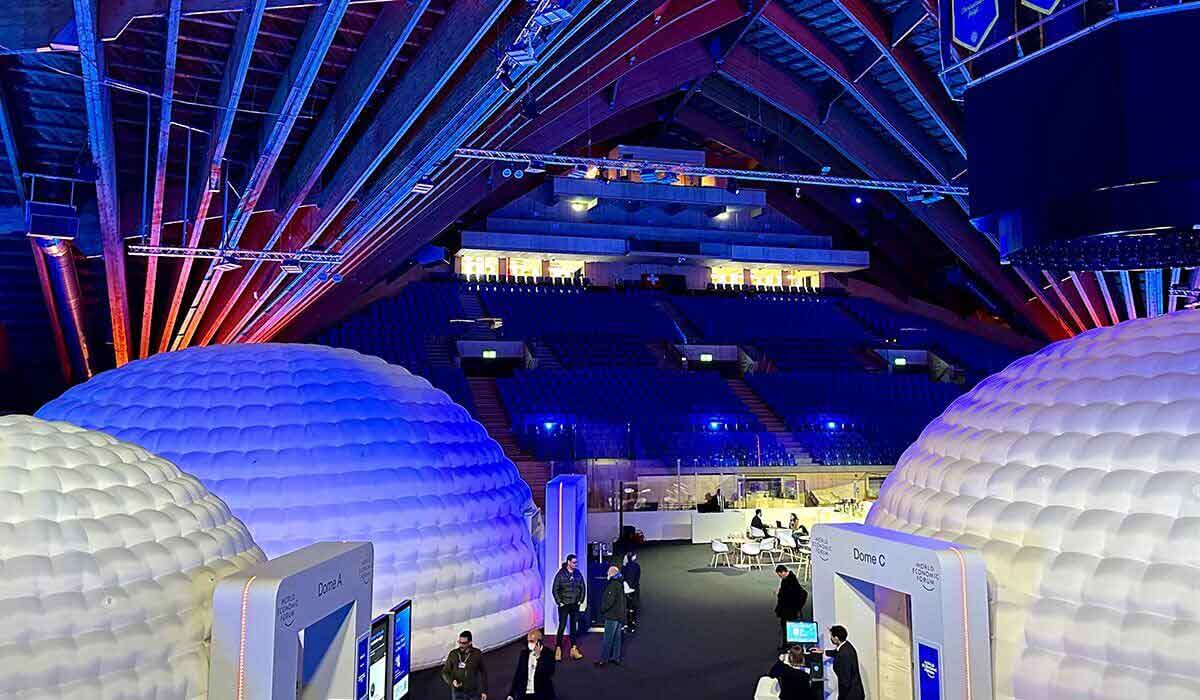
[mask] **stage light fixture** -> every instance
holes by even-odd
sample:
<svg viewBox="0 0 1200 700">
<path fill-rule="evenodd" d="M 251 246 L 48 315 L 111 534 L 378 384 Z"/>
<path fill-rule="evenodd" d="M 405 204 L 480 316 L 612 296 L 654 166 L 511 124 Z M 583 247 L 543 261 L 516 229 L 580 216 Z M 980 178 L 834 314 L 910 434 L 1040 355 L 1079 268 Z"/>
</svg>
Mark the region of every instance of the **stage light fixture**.
<svg viewBox="0 0 1200 700">
<path fill-rule="evenodd" d="M 506 66 L 504 66 L 497 75 L 497 77 L 503 89 L 510 93 L 514 92 L 516 89 L 516 85 Z"/>
<path fill-rule="evenodd" d="M 434 185 L 433 181 L 428 177 L 420 177 L 412 187 L 412 193 L 422 195 L 427 194 L 433 189 Z"/>
<path fill-rule="evenodd" d="M 824 176 L 825 175 L 829 175 L 831 171 L 831 167 L 827 165 L 823 165 L 820 169 L 820 174 Z"/>
<path fill-rule="evenodd" d="M 223 256 L 214 267 L 214 269 L 220 272 L 228 272 L 240 269 L 241 265 L 236 259 L 231 256 Z"/>
<path fill-rule="evenodd" d="M 727 191 L 732 194 L 736 195 L 740 194 L 740 184 L 736 178 L 728 178 L 726 186 Z"/>
<path fill-rule="evenodd" d="M 534 13 L 531 18 L 533 22 L 542 27 L 547 27 L 571 19 L 572 15 L 566 4 L 563 0 L 543 0 L 543 2 L 536 3 Z"/>
<path fill-rule="evenodd" d="M 297 258 L 289 258 L 281 263 L 280 268 L 283 273 L 289 275 L 299 274 L 303 272 L 303 267 Z"/>
</svg>

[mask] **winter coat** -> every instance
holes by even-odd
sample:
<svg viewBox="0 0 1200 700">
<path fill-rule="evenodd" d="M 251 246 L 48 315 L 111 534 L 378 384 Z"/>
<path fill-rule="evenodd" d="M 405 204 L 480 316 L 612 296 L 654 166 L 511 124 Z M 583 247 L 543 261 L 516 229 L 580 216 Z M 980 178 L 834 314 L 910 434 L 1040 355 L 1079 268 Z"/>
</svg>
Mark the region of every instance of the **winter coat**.
<svg viewBox="0 0 1200 700">
<path fill-rule="evenodd" d="M 564 566 L 556 573 L 552 586 L 552 592 L 554 600 L 559 607 L 568 606 L 577 606 L 586 599 L 586 585 L 582 574 L 577 568 L 573 573 Z"/>
<path fill-rule="evenodd" d="M 626 605 L 626 598 L 624 590 L 624 580 L 618 575 L 608 580 L 604 591 L 600 609 L 601 616 L 606 620 L 614 620 L 624 622 L 627 616 Z"/>
</svg>

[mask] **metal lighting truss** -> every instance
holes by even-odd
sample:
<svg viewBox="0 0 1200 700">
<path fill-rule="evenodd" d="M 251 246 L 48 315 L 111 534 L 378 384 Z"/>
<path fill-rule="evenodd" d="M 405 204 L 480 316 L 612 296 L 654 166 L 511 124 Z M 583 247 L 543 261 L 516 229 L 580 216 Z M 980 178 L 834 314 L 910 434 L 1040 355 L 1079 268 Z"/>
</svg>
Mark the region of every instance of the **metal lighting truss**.
<svg viewBox="0 0 1200 700">
<path fill-rule="evenodd" d="M 228 259 L 242 261 L 266 261 L 284 263 L 306 263 L 322 265 L 339 265 L 343 258 L 342 254 L 317 251 L 298 251 L 294 252 L 282 251 L 182 247 L 162 246 L 132 245 L 128 247 L 128 253 L 135 256 L 150 257 L 194 258 L 213 259 Z"/>
<path fill-rule="evenodd" d="M 901 192 L 908 194 L 919 193 L 925 195 L 968 196 L 967 186 L 843 177 L 828 175 L 801 174 L 759 170 L 746 170 L 710 167 L 690 164 L 636 160 L 623 160 L 538 153 L 460 148 L 454 154 L 460 158 L 528 164 L 549 165 L 568 167 L 625 170 L 641 172 L 658 172 L 700 177 L 708 176 L 746 181 L 781 183 L 791 185 L 807 185 L 866 190 Z"/>
<path fill-rule="evenodd" d="M 513 67 L 533 65 L 537 60 L 537 52 L 542 41 L 542 32 L 549 27 L 571 18 L 571 14 L 562 0 L 531 0 L 532 12 L 518 36 L 506 52 L 497 69 L 497 74 L 508 91 L 512 91 L 511 71 Z"/>
</svg>

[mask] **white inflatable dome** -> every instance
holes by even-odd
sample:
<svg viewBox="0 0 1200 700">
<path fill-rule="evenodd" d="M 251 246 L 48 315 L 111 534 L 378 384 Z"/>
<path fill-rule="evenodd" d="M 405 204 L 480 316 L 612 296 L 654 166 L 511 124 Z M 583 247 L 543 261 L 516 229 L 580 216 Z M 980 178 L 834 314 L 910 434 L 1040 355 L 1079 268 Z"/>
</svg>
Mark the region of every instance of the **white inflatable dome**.
<svg viewBox="0 0 1200 700">
<path fill-rule="evenodd" d="M 991 579 L 996 697 L 1002 700 L 1124 700 L 1131 698 L 1194 700 L 1200 697 L 1200 312 L 1188 311 L 1091 331 L 1023 358 L 954 402 L 904 454 L 868 517 L 871 524 L 964 543 L 983 550 Z"/>
<path fill-rule="evenodd" d="M 407 597 L 413 599 L 413 664 L 419 667 L 441 662 L 461 629 L 471 629 L 481 647 L 493 647 L 516 638 L 541 623 L 540 577 L 525 513 L 532 505 L 530 490 L 484 428 L 444 393 L 400 367 L 357 352 L 314 345 L 264 344 L 213 346 L 157 355 L 101 374 L 46 405 L 37 414 L 98 429 L 143 446 L 179 464 L 227 502 L 270 558 L 320 540 L 372 540 L 375 550 L 374 607 L 379 614 Z"/>
<path fill-rule="evenodd" d="M 0 416 L 0 633 L 0 700 L 152 700 L 206 698 L 212 594 L 217 578 L 265 559 L 245 528 L 219 499 L 173 464 L 105 434 L 25 416 Z"/>
</svg>

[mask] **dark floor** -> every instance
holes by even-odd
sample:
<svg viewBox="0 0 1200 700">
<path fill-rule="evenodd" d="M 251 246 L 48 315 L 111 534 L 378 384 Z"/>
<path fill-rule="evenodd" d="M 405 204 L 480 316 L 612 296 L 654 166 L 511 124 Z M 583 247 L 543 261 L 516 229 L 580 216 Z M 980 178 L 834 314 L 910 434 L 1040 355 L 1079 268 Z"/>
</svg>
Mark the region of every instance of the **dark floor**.
<svg viewBox="0 0 1200 700">
<path fill-rule="evenodd" d="M 625 637 L 622 666 L 593 667 L 603 636 L 599 633 L 588 634 L 580 641 L 585 660 L 560 662 L 554 681 L 559 697 L 568 700 L 599 698 L 626 700 L 673 698 L 692 700 L 752 698 L 758 678 L 766 672 L 774 662 L 779 623 L 773 614 L 778 579 L 771 568 L 751 572 L 708 568 L 710 551 L 707 545 L 675 544 L 649 544 L 638 550 L 642 569 L 642 622 L 637 635 Z M 503 700 L 507 694 L 521 642 L 486 654 L 491 689 L 488 700 Z M 434 670 L 415 673 L 412 682 L 412 700 L 447 700 L 449 692 Z M 455 640 L 447 640 L 448 651 Z"/>
</svg>

